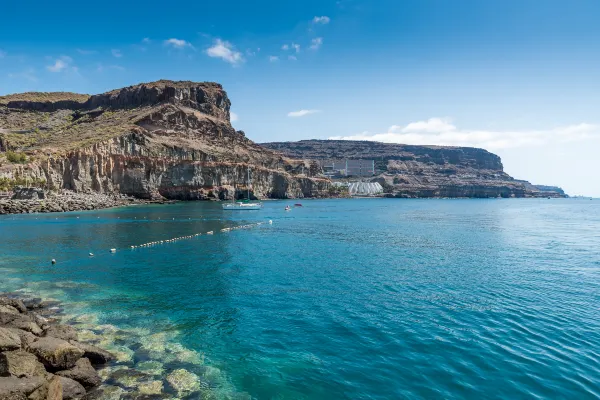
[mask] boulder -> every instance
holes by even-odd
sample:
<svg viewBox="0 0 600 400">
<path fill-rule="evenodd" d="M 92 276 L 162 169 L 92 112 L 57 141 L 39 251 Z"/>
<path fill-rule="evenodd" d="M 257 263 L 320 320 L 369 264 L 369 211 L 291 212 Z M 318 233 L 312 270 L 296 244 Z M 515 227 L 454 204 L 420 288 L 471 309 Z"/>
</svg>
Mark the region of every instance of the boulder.
<svg viewBox="0 0 600 400">
<path fill-rule="evenodd" d="M 77 333 L 76 329 L 71 326 L 67 325 L 51 325 L 45 330 L 44 335 L 53 337 L 61 339 L 67 341 L 73 340 L 77 340 Z"/>
<path fill-rule="evenodd" d="M 49 320 L 35 312 L 29 311 L 25 314 L 27 315 L 43 330 L 49 329 L 50 325 Z"/>
<path fill-rule="evenodd" d="M 9 306 L 16 308 L 19 312 L 24 313 L 28 310 L 27 309 L 22 301 L 18 299 L 6 297 L 0 297 L 0 305 Z"/>
<path fill-rule="evenodd" d="M 46 400 L 63 400 L 63 390 L 62 381 L 60 377 L 55 376 L 49 383 L 48 387 L 48 391 L 47 395 Z"/>
<path fill-rule="evenodd" d="M 26 400 L 33 393 L 42 386 L 47 385 L 47 380 L 41 377 L 21 378 L 21 379 L 13 377 L 0 377 L 0 400 Z"/>
<path fill-rule="evenodd" d="M 80 349 L 84 352 L 83 356 L 89 359 L 92 364 L 105 364 L 116 359 L 113 355 L 107 351 L 95 346 L 78 342 L 74 340 L 70 340 L 69 343 L 76 347 Z"/>
<path fill-rule="evenodd" d="M 36 356 L 25 351 L 19 350 L 1 353 L 0 354 L 0 376 L 10 376 L 18 378 L 42 377 L 46 377 L 47 373 L 43 365 L 38 360 Z"/>
<path fill-rule="evenodd" d="M 60 369 L 60 370 L 72 368 L 79 359 L 84 355 L 84 351 L 61 339 L 50 337 L 43 337 L 38 339 L 29 346 L 29 351 L 36 355 L 41 362 L 47 367 L 53 369 Z"/>
<path fill-rule="evenodd" d="M 85 388 L 81 384 L 74 380 L 69 378 L 63 377 L 59 377 L 62 385 L 62 398 L 65 400 L 77 399 L 81 399 L 86 393 Z"/>
<path fill-rule="evenodd" d="M 0 327 L 0 351 L 15 350 L 21 348 L 21 343 L 22 345 L 21 339 L 17 333 L 9 329 Z"/>
<path fill-rule="evenodd" d="M 30 310 L 39 309 L 44 307 L 44 303 L 43 303 L 41 298 L 30 298 L 26 299 L 23 299 L 22 302 L 27 309 Z"/>
<path fill-rule="evenodd" d="M 9 305 L 0 305 L 0 312 L 12 313 L 13 314 L 17 314 L 21 313 L 14 307 Z"/>
<path fill-rule="evenodd" d="M 41 328 L 28 316 L 23 314 L 15 314 L 3 312 L 0 312 L 0 325 L 9 328 L 15 328 L 24 330 L 32 333 L 39 336 L 42 332 Z"/>
<path fill-rule="evenodd" d="M 97 386 L 101 383 L 101 379 L 97 372 L 90 363 L 89 359 L 85 358 L 80 358 L 76 363 L 74 367 L 68 370 L 60 371 L 56 373 L 56 375 L 72 379 L 78 382 L 83 385 L 87 389 L 92 388 Z"/>
<path fill-rule="evenodd" d="M 5 328 L 8 330 L 18 335 L 20 339 L 22 348 L 27 349 L 31 343 L 33 343 L 37 338 L 35 335 L 30 332 L 25 331 L 20 329 L 12 328 Z"/>
</svg>

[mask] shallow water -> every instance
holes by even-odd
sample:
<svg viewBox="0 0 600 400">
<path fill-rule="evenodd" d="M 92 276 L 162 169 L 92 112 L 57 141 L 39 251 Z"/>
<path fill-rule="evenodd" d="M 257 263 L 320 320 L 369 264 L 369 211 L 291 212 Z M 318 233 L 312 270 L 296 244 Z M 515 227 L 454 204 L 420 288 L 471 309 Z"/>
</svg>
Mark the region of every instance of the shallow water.
<svg viewBox="0 0 600 400">
<path fill-rule="evenodd" d="M 78 213 L 0 216 L 0 290 L 20 289 L 65 301 L 67 319 L 81 326 L 91 338 L 98 323 L 111 333 L 102 343 L 117 353 L 124 365 L 142 366 L 159 377 L 181 367 L 199 376 L 202 388 L 221 398 L 294 399 L 487 398 L 599 398 L 600 390 L 600 200 L 406 200 L 343 200 L 303 201 L 304 206 L 285 213 L 283 202 L 267 202 L 264 211 L 223 212 L 218 204 L 197 202 L 162 206 L 154 205 Z M 131 250 L 129 246 L 213 230 L 216 234 Z M 220 228 L 270 220 L 274 224 L 221 233 Z"/>
</svg>

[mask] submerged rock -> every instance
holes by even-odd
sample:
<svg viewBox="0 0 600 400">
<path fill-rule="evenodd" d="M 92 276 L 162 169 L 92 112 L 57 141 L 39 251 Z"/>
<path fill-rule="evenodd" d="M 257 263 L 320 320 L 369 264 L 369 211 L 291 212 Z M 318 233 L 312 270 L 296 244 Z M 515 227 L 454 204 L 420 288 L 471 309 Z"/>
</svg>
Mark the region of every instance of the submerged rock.
<svg viewBox="0 0 600 400">
<path fill-rule="evenodd" d="M 101 379 L 98 373 L 92 366 L 88 358 L 80 358 L 76 363 L 74 367 L 68 370 L 60 371 L 56 373 L 56 375 L 72 379 L 78 382 L 83 385 L 87 389 L 89 389 L 97 386 L 101 383 Z"/>
<path fill-rule="evenodd" d="M 163 391 L 163 382 L 161 381 L 155 380 L 157 381 L 146 382 L 148 383 L 142 383 L 138 385 L 138 390 L 140 394 L 151 395 L 158 395 L 162 393 Z"/>
<path fill-rule="evenodd" d="M 36 355 L 45 366 L 54 369 L 68 369 L 73 367 L 77 361 L 84 355 L 84 351 L 79 348 L 74 346 L 68 342 L 63 340 L 51 337 L 38 338 L 38 339 L 30 345 L 29 350 Z"/>
<path fill-rule="evenodd" d="M 0 327 L 0 351 L 15 350 L 21 348 L 22 343 L 20 337 L 17 333 L 10 329 Z"/>
<path fill-rule="evenodd" d="M 169 374 L 166 379 L 174 390 L 178 393 L 179 396 L 186 396 L 199 391 L 201 389 L 201 385 L 200 380 L 198 376 L 184 369 L 178 369 Z"/>
<path fill-rule="evenodd" d="M 98 347 L 92 345 L 81 343 L 72 339 L 69 343 L 78 348 L 84 352 L 83 356 L 89 359 L 92 364 L 105 364 L 109 362 L 114 360 L 115 358 L 111 353 Z"/>
<path fill-rule="evenodd" d="M 18 378 L 42 377 L 46 377 L 47 373 L 43 365 L 38 360 L 36 356 L 25 351 L 19 350 L 6 352 L 0 354 L 0 376 L 10 376 Z"/>
<path fill-rule="evenodd" d="M 104 385 L 101 387 L 93 390 L 87 393 L 81 400 L 121 400 L 123 395 L 126 393 L 124 389 L 116 386 Z"/>
</svg>

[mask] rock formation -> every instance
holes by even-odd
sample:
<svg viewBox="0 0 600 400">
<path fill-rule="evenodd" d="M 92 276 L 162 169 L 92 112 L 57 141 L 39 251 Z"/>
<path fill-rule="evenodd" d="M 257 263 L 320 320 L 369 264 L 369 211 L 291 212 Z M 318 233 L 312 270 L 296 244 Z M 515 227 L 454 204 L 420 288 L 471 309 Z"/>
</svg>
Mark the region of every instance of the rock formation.
<svg viewBox="0 0 600 400">
<path fill-rule="evenodd" d="M 230 101 L 222 87 L 216 83 L 158 81 L 128 87 L 93 96 L 64 93 L 25 93 L 0 97 L 0 179 L 43 182 L 44 186 L 81 192 L 118 193 L 145 199 L 225 199 L 245 194 L 248 168 L 252 179 L 252 196 L 261 198 L 314 197 L 324 195 L 329 185 L 329 180 L 299 174 L 304 162 L 287 158 L 276 152 L 258 146 L 230 125 Z"/>
<path fill-rule="evenodd" d="M 318 160 L 365 159 L 375 161 L 376 175 L 367 180 L 378 182 L 388 191 L 388 196 L 401 197 L 469 197 L 479 198 L 502 197 L 566 197 L 562 189 L 553 187 L 535 186 L 526 181 L 516 180 L 504 172 L 500 157 L 483 149 L 463 147 L 425 146 L 394 144 L 366 141 L 306 140 L 297 142 L 263 143 L 262 146 L 278 151 L 289 157 Z"/>
</svg>

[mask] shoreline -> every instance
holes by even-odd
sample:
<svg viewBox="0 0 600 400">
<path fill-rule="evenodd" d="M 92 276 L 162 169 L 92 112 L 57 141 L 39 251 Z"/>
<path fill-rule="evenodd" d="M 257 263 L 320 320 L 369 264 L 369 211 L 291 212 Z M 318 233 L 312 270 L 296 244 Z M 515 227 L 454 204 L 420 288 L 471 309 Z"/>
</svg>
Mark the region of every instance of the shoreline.
<svg viewBox="0 0 600 400">
<path fill-rule="evenodd" d="M 134 338 L 136 333 L 110 325 L 102 324 L 94 318 L 94 314 L 67 315 L 60 300 L 35 298 L 18 290 L 0 294 L 0 400 L 47 400 L 74 399 L 89 400 L 130 399 L 135 400 L 192 398 L 196 395 L 207 394 L 205 384 L 199 376 L 181 367 L 168 371 L 166 365 L 151 358 L 144 361 L 134 360 L 136 351 L 114 343 L 116 338 Z M 136 338 L 150 347 L 159 349 L 165 346 L 160 329 L 145 339 Z M 185 353 L 187 363 L 193 363 L 192 354 Z M 104 347 L 102 343 L 113 343 Z"/>
</svg>

